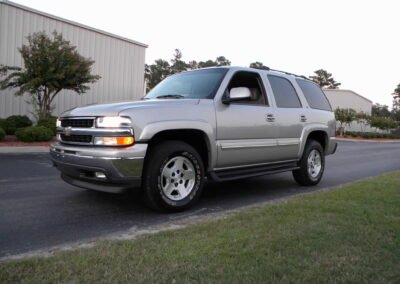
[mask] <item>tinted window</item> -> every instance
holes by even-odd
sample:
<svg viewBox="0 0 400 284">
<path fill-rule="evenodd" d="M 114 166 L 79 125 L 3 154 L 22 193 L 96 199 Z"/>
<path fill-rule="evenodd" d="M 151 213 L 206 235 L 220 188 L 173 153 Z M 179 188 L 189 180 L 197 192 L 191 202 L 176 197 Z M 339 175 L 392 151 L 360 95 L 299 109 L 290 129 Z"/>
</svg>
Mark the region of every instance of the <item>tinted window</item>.
<svg viewBox="0 0 400 284">
<path fill-rule="evenodd" d="M 272 88 L 277 106 L 283 108 L 300 108 L 301 104 L 296 92 L 293 86 L 290 81 L 284 78 L 276 76 L 269 75 L 268 78 Z"/>
<path fill-rule="evenodd" d="M 296 79 L 296 80 L 300 87 L 310 107 L 316 109 L 326 110 L 330 111 L 332 110 L 329 102 L 325 95 L 318 85 L 310 81 L 298 79 Z"/>
<path fill-rule="evenodd" d="M 218 88 L 228 69 L 222 68 L 214 68 L 216 69 L 199 70 L 197 71 L 185 72 L 174 75 L 167 78 L 162 81 L 146 95 L 145 99 L 165 98 L 169 96 L 173 97 L 188 98 L 213 98 Z"/>
</svg>

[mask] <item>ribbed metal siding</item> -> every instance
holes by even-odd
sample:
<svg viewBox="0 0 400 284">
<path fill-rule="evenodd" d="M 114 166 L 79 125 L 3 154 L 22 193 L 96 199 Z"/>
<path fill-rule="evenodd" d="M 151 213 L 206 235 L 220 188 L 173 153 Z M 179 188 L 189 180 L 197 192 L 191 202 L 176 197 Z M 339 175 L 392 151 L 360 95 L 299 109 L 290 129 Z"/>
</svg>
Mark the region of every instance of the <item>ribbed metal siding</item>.
<svg viewBox="0 0 400 284">
<path fill-rule="evenodd" d="M 130 100 L 138 100 L 143 96 L 144 82 L 145 47 L 70 24 L 12 6 L 0 2 L 0 65 L 22 66 L 22 59 L 18 51 L 23 43 L 27 43 L 26 36 L 35 32 L 44 31 L 50 35 L 54 30 L 62 33 L 64 38 L 68 40 L 77 47 L 79 53 L 85 57 L 89 57 L 96 61 L 91 73 L 101 75 L 101 79 L 91 86 L 91 90 L 81 96 L 71 91 L 62 91 L 56 98 L 54 102 L 56 107 L 53 113 L 58 115 L 65 110 L 86 104 Z M 12 94 L 15 90 L 0 91 L 0 117 L 5 117 L 15 114 L 28 114 L 32 111 L 32 107 L 26 103 L 30 96 L 16 97 Z"/>
</svg>

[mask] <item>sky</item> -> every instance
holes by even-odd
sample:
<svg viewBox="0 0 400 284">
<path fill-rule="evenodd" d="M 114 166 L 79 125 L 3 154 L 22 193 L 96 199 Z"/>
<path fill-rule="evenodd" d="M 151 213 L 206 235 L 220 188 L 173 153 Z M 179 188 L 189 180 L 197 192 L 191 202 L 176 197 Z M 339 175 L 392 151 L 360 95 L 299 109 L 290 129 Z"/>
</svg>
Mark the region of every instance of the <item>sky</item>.
<svg viewBox="0 0 400 284">
<path fill-rule="evenodd" d="M 214 59 L 219 56 L 225 56 L 236 66 L 248 66 L 251 62 L 260 61 L 271 68 L 308 76 L 312 75 L 315 70 L 322 68 L 333 74 L 334 79 L 342 84 L 339 88 L 352 90 L 376 103 L 392 106 L 392 92 L 400 82 L 400 24 L 398 16 L 400 9 L 400 0 L 346 0 L 258 0 L 237 1 L 233 0 L 203 0 L 199 1 L 181 0 L 116 0 L 110 1 L 96 0 L 14 0 L 14 2 L 48 13 L 141 42 L 150 45 L 146 51 L 146 63 L 150 64 L 160 58 L 170 61 L 176 48 L 181 50 L 185 61 Z"/>
</svg>

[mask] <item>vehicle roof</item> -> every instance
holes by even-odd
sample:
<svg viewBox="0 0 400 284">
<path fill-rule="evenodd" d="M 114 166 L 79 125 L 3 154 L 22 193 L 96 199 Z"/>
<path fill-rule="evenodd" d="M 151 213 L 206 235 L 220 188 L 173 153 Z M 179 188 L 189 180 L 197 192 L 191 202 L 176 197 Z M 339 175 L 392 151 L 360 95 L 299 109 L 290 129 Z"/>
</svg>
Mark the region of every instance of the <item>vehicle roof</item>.
<svg viewBox="0 0 400 284">
<path fill-rule="evenodd" d="M 189 72 L 198 70 L 215 69 L 219 68 L 223 69 L 227 69 L 235 71 L 250 71 L 263 72 L 268 74 L 281 76 L 286 77 L 286 76 L 293 77 L 306 80 L 313 82 L 313 81 L 305 76 L 301 75 L 299 75 L 288 72 L 268 68 L 269 69 L 260 69 L 247 67 L 235 66 L 213 66 L 215 67 L 210 67 L 197 69 L 188 71 Z"/>
</svg>

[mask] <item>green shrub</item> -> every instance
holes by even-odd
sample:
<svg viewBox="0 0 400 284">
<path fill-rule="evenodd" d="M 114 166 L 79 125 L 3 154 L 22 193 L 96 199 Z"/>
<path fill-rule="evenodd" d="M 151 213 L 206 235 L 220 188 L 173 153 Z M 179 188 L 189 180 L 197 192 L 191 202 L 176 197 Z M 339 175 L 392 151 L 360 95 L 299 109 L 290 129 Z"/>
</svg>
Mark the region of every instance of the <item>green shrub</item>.
<svg viewBox="0 0 400 284">
<path fill-rule="evenodd" d="M 28 127 L 32 125 L 32 121 L 25 115 L 21 116 L 22 115 L 15 115 L 8 117 L 6 120 L 5 130 L 7 134 L 13 135 L 17 129 Z"/>
<path fill-rule="evenodd" d="M 25 142 L 46 141 L 50 141 L 53 137 L 53 132 L 49 129 L 45 127 L 41 126 L 35 126 L 37 127 L 32 127 L 22 128 L 18 129 L 15 133 L 17 137 L 18 140 Z"/>
<path fill-rule="evenodd" d="M 396 138 L 400 138 L 400 136 L 398 135 L 385 133 L 369 132 L 353 132 L 347 131 L 346 134 L 346 136 L 357 137 L 361 137 L 366 139 L 381 138 L 392 139 Z"/>
<path fill-rule="evenodd" d="M 53 132 L 53 135 L 56 135 L 56 123 L 57 117 L 50 116 L 46 118 L 44 118 L 38 121 L 37 126 L 41 126 L 45 127 L 49 129 Z"/>
<path fill-rule="evenodd" d="M 5 139 L 6 133 L 3 129 L 3 128 L 0 127 L 0 141 L 3 141 Z"/>
<path fill-rule="evenodd" d="M 7 125 L 6 119 L 2 118 L 0 118 L 0 129 L 1 127 L 4 131 L 6 129 L 6 125 Z"/>
</svg>

